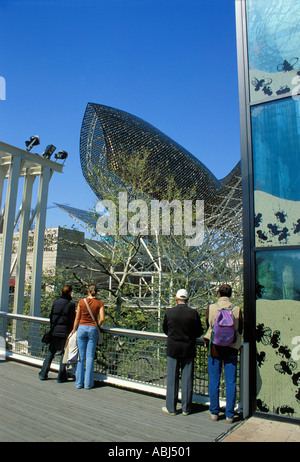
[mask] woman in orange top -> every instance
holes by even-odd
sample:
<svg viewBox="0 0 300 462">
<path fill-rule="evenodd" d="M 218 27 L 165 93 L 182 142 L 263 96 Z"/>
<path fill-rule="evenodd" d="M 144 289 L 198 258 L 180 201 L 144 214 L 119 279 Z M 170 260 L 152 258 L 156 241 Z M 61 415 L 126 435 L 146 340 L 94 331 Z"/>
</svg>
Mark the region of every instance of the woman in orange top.
<svg viewBox="0 0 300 462">
<path fill-rule="evenodd" d="M 103 302 L 96 298 L 97 291 L 97 287 L 95 284 L 91 284 L 88 288 L 88 296 L 78 302 L 76 317 L 74 322 L 73 331 L 74 333 L 77 329 L 77 342 L 79 355 L 79 359 L 77 363 L 75 381 L 76 388 L 82 388 L 91 389 L 94 385 L 94 356 L 98 338 L 98 330 L 93 319 L 90 314 L 86 305 L 85 300 L 86 300 L 95 319 L 98 323 L 99 327 L 103 324 L 105 319 L 104 306 Z M 86 367 L 84 370 L 85 360 L 86 362 Z"/>
</svg>

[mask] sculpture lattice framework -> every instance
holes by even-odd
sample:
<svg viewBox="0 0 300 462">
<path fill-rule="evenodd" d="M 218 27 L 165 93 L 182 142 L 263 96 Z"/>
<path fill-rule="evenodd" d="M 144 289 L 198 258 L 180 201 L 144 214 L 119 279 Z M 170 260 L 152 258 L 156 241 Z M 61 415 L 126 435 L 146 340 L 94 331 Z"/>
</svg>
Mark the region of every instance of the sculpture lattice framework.
<svg viewBox="0 0 300 462">
<path fill-rule="evenodd" d="M 187 264 L 185 251 L 179 250 L 180 244 L 175 238 L 171 247 L 172 237 L 167 241 L 163 268 L 174 275 L 184 275 L 191 291 L 197 292 L 200 278 L 203 282 L 202 287 L 227 281 L 241 288 L 242 274 L 242 203 L 240 162 L 223 180 L 218 180 L 206 166 L 185 149 L 159 130 L 138 117 L 117 109 L 99 104 L 88 103 L 82 123 L 80 142 L 80 158 L 83 174 L 87 182 L 99 200 L 104 199 L 111 190 L 122 191 L 126 182 L 126 171 L 124 167 L 134 152 L 141 152 L 146 150 L 148 154 L 146 171 L 150 179 L 153 171 L 160 173 L 153 180 L 155 184 L 151 191 L 152 197 L 161 200 L 164 194 L 167 176 L 172 176 L 180 191 L 193 191 L 193 199 L 203 199 L 205 207 L 205 236 L 203 244 L 197 248 L 189 249 L 189 267 Z M 95 225 L 95 216 L 91 217 L 89 213 L 65 206 L 60 206 L 74 218 Z M 149 250 L 153 242 L 149 239 Z M 145 194 L 150 192 L 145 187 Z"/>
<path fill-rule="evenodd" d="M 224 179 L 218 180 L 206 166 L 184 148 L 153 126 L 141 119 L 124 111 L 98 104 L 88 103 L 81 128 L 80 147 L 80 159 L 84 177 L 98 198 L 103 199 L 106 195 L 108 185 L 114 185 L 116 189 L 121 189 L 125 179 L 120 176 L 124 170 L 123 166 L 133 153 L 145 150 L 149 153 L 147 170 L 150 177 L 152 171 L 159 172 L 159 176 L 155 178 L 154 197 L 158 199 L 162 199 L 165 189 L 166 177 L 172 175 L 179 190 L 186 191 L 193 189 L 194 199 L 201 199 L 205 201 L 205 210 L 206 216 L 210 216 L 210 223 L 221 221 L 212 219 L 212 215 L 218 213 L 219 206 L 225 196 L 227 197 L 227 206 L 222 215 L 222 224 L 226 216 L 230 219 L 241 207 L 241 180 L 240 161 L 236 166 Z M 107 182 L 100 181 L 99 172 L 105 171 Z"/>
</svg>

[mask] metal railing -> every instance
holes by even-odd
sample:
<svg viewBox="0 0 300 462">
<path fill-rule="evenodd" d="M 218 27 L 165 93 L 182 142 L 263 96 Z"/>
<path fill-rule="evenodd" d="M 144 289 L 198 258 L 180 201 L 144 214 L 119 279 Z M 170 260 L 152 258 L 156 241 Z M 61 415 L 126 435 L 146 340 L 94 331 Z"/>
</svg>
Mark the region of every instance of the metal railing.
<svg viewBox="0 0 300 462">
<path fill-rule="evenodd" d="M 96 349 L 94 370 L 96 379 L 129 388 L 165 396 L 166 392 L 167 367 L 166 350 L 166 342 L 167 338 L 165 334 L 101 326 L 105 343 Z M 35 365 L 42 365 L 49 348 L 41 341 L 43 335 L 49 328 L 49 319 L 13 314 L 0 311 L 0 359 L 10 358 Z M 209 404 L 207 354 L 207 349 L 200 337 L 197 341 L 194 378 L 194 392 L 193 401 Z M 244 418 L 248 416 L 248 344 L 243 343 L 239 357 L 237 399 L 238 410 L 243 413 Z M 225 405 L 225 382 L 222 376 L 220 390 L 220 399 L 221 405 Z M 53 360 L 53 369 L 58 369 L 59 358 Z"/>
</svg>

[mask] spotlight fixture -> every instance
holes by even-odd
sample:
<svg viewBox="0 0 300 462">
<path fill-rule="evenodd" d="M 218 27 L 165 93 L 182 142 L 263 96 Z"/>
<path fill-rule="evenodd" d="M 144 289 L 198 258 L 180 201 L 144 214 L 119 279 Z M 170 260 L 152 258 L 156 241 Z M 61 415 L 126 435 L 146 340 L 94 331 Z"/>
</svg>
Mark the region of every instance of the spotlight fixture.
<svg viewBox="0 0 300 462">
<path fill-rule="evenodd" d="M 56 149 L 57 148 L 53 145 L 48 145 L 45 150 L 42 154 L 42 157 L 48 159 L 50 159 L 52 154 L 53 154 Z"/>
<path fill-rule="evenodd" d="M 31 136 L 29 141 L 25 141 L 26 146 L 26 150 L 29 151 L 33 148 L 32 147 L 40 144 L 39 136 L 35 135 L 36 136 Z"/>
<path fill-rule="evenodd" d="M 63 160 L 65 161 L 68 156 L 68 153 L 66 151 L 62 150 L 59 151 L 59 152 L 55 154 L 55 159 L 58 160 Z"/>
</svg>

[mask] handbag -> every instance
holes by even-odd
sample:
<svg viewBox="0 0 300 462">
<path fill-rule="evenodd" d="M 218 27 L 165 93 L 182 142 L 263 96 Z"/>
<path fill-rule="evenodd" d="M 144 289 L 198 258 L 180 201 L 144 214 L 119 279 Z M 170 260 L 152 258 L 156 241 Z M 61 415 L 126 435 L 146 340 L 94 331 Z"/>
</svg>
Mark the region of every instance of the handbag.
<svg viewBox="0 0 300 462">
<path fill-rule="evenodd" d="M 98 330 L 98 341 L 97 343 L 98 345 L 102 345 L 104 343 L 103 336 L 100 330 L 99 326 L 94 317 L 91 311 L 87 301 L 88 300 L 84 299 L 85 303 L 90 314 Z"/>
<path fill-rule="evenodd" d="M 51 340 L 51 336 L 52 330 L 51 328 L 49 331 L 44 334 L 42 338 L 42 342 L 46 344 L 49 344 Z"/>
</svg>

